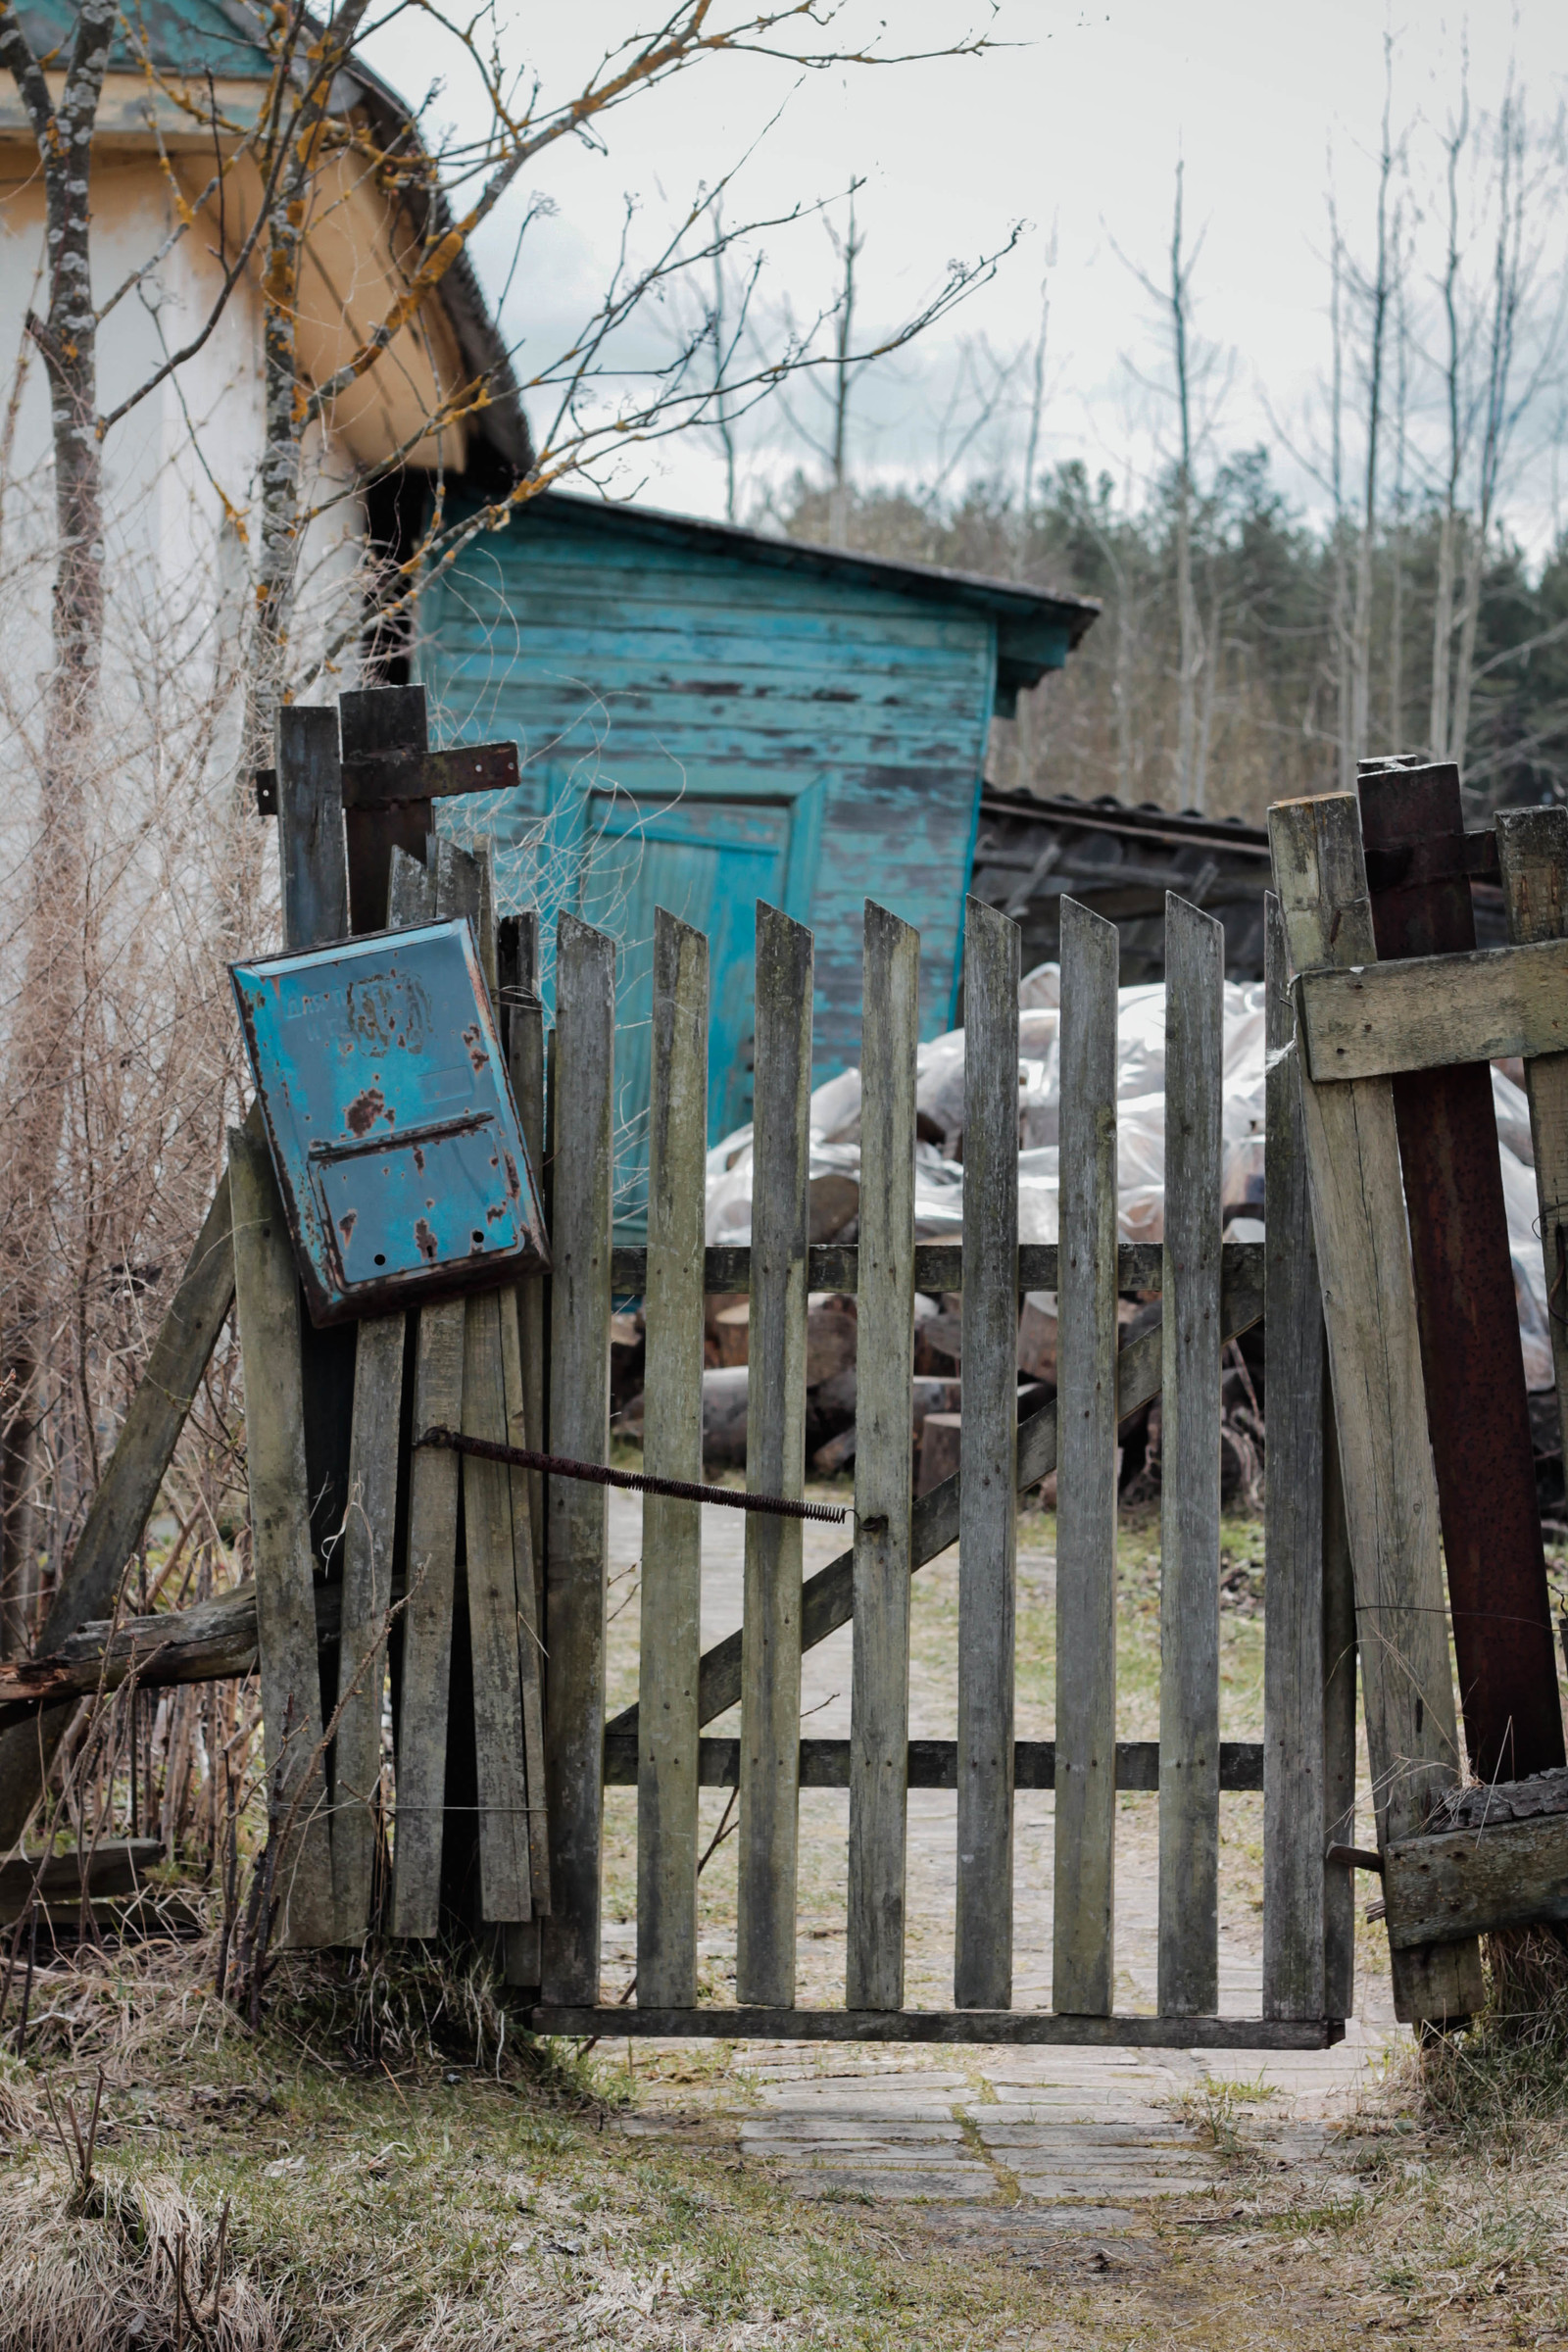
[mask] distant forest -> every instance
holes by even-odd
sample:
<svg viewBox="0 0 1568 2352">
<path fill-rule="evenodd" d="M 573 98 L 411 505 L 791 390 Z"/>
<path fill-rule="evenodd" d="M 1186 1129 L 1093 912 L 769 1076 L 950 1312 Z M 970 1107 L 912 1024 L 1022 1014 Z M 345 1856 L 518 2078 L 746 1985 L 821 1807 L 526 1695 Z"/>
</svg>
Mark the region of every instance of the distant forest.
<svg viewBox="0 0 1568 2352">
<path fill-rule="evenodd" d="M 1042 481 L 1026 514 L 1016 492 L 977 483 L 948 506 L 910 490 L 851 490 L 837 511 L 852 548 L 1007 577 L 1102 599 L 1104 611 L 1066 668 L 1019 700 L 1018 721 L 997 723 L 989 773 L 998 785 L 1204 809 L 1258 821 L 1273 799 L 1333 789 L 1343 774 L 1348 627 L 1359 534 L 1311 529 L 1274 488 L 1267 450 L 1253 449 L 1221 466 L 1192 514 L 1192 583 L 1200 633 L 1194 696 L 1191 793 L 1180 793 L 1181 649 L 1177 585 L 1178 494 L 1174 475 L 1130 514 L 1106 475 L 1067 463 Z M 1568 798 L 1568 539 L 1537 567 L 1494 525 L 1484 569 L 1467 679 L 1456 677 L 1465 632 L 1453 630 L 1446 692 L 1468 691 L 1462 777 L 1472 823 L 1498 806 Z M 1424 750 L 1434 741 L 1434 656 L 1443 514 L 1434 503 L 1381 525 L 1373 552 L 1366 743 L 1369 750 Z M 802 473 L 769 507 L 773 524 L 802 539 L 827 540 L 834 493 Z M 1458 516 L 1454 571 L 1464 577 L 1466 520 Z"/>
</svg>

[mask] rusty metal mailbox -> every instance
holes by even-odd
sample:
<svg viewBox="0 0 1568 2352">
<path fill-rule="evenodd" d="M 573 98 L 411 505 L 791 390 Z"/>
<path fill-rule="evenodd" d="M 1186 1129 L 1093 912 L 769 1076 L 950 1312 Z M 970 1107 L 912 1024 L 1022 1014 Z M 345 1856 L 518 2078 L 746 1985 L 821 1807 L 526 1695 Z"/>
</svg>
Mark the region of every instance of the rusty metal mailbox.
<svg viewBox="0 0 1568 2352">
<path fill-rule="evenodd" d="M 311 1317 L 318 1326 L 396 1308 L 423 1298 L 517 1278 L 549 1264 L 540 1204 L 469 926 L 460 918 L 229 967 L 242 1025 Z"/>
</svg>

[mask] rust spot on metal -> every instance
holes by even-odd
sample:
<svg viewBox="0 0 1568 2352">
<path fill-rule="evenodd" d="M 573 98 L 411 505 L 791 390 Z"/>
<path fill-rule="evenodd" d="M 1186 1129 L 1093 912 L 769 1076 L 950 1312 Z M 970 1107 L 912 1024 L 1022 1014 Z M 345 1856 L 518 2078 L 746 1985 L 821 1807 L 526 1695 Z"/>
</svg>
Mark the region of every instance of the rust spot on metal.
<svg viewBox="0 0 1568 2352">
<path fill-rule="evenodd" d="M 413 1156 L 416 1168 L 421 1174 L 425 1172 L 425 1157 L 421 1147 L 416 1143 L 413 1147 Z"/>
<path fill-rule="evenodd" d="M 509 1200 L 517 1200 L 521 1196 L 521 1187 L 520 1176 L 514 1156 L 509 1150 L 504 1149 L 503 1154 L 505 1162 Z"/>
<path fill-rule="evenodd" d="M 345 1113 L 346 1124 L 354 1135 L 362 1138 L 367 1135 L 376 1118 L 387 1114 L 386 1101 L 382 1091 L 377 1085 L 366 1090 L 349 1104 Z"/>
<path fill-rule="evenodd" d="M 438 1252 L 437 1240 L 427 1220 L 421 1216 L 416 1222 L 414 1230 L 416 1245 L 426 1263 L 435 1263 Z"/>
<path fill-rule="evenodd" d="M 473 1023 L 463 1030 L 463 1040 L 474 1069 L 482 1072 L 487 1068 L 488 1059 L 483 1035 L 478 1023 Z"/>
<path fill-rule="evenodd" d="M 339 1230 L 345 1248 L 349 1245 L 354 1228 L 358 1220 L 358 1212 L 350 1209 L 339 1221 Z"/>
</svg>

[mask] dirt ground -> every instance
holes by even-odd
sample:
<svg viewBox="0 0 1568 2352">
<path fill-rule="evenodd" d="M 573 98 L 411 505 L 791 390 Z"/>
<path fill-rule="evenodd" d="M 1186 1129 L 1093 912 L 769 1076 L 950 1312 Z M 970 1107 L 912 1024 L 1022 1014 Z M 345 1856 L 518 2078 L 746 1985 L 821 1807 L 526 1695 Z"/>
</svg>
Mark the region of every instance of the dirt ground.
<svg viewBox="0 0 1568 2352">
<path fill-rule="evenodd" d="M 482 1970 L 395 1950 L 282 1962 L 259 2035 L 213 1996 L 215 1936 L 64 1953 L 36 1971 L 24 2054 L 0 2054 L 0 2352 L 207 2346 L 232 2351 L 580 2345 L 738 2352 L 757 2347 L 1082 2348 L 1082 2352 L 1328 2352 L 1355 2339 L 1442 2346 L 1568 2344 L 1568 2034 L 1509 2075 L 1478 2041 L 1420 2058 L 1390 2019 L 1379 1931 L 1364 1927 L 1355 2022 L 1338 2051 L 1298 2056 L 608 2042 L 591 2051 L 528 2043 Z M 814 1790 L 802 1803 L 801 1999 L 842 1998 L 845 1797 Z M 911 1805 L 910 2000 L 950 1999 L 953 1799 L 930 1792 Z M 1222 2007 L 1258 2012 L 1261 1800 L 1237 1795 L 1223 1805 Z M 1123 1529 L 1119 1730 L 1152 1737 L 1157 1693 L 1157 1526 Z M 1260 1731 L 1259 1529 L 1227 1525 L 1222 1654 L 1226 1737 Z M 1152 2006 L 1153 1800 L 1124 1799 L 1118 1847 L 1118 2005 Z M 1020 1525 L 1019 1733 L 1049 1735 L 1054 1685 L 1052 1520 L 1036 1514 Z M 950 1559 L 916 1581 L 912 1680 L 916 1736 L 953 1734 L 956 1574 Z M 1049 1999 L 1051 1798 L 1019 1800 L 1016 2000 Z M 634 1792 L 609 1792 L 603 1984 L 613 1998 L 633 1973 Z M 638 1517 L 616 1504 L 611 1703 L 635 1692 Z M 710 1998 L 734 1997 L 733 1841 L 703 1877 L 703 1961 Z M 710 1642 L 739 1620 L 740 1518 L 709 1511 L 704 1632 Z M 804 1705 L 814 1730 L 848 1730 L 848 1632 L 811 1654 Z M 808 1567 L 840 1548 L 832 1530 L 814 1530 Z M 82 2164 L 95 2094 L 102 2101 L 90 2167 Z M 711 1833 L 724 1799 L 704 1797 Z"/>
</svg>

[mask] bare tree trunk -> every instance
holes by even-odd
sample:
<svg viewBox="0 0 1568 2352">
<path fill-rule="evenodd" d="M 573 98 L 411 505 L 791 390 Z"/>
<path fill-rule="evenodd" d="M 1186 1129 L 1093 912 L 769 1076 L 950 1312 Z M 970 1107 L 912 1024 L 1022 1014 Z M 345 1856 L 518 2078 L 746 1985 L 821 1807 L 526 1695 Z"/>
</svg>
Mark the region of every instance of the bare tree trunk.
<svg viewBox="0 0 1568 2352">
<path fill-rule="evenodd" d="M 1183 165 L 1178 163 L 1172 238 L 1170 296 L 1180 437 L 1175 534 L 1179 640 L 1177 782 L 1179 806 L 1202 809 L 1202 779 L 1199 771 L 1197 746 L 1197 689 L 1203 659 L 1203 644 L 1193 578 L 1192 546 L 1193 482 L 1191 398 L 1188 343 L 1189 274 L 1183 256 Z"/>
<path fill-rule="evenodd" d="M 857 235 L 855 206 L 852 194 L 847 237 L 838 247 L 843 267 L 843 285 L 838 311 L 835 356 L 828 535 L 830 544 L 845 547 L 849 534 L 848 430 L 851 395 L 855 371 L 851 364 L 853 322 L 856 294 L 856 265 L 864 240 Z"/>
<path fill-rule="evenodd" d="M 1014 537 L 1010 569 L 1015 580 L 1025 578 L 1031 550 L 1035 485 L 1043 416 L 1050 311 L 1050 276 L 1042 282 L 1040 323 L 1031 364 L 1031 394 L 1021 480 L 1018 526 Z M 1034 696 L 1027 690 L 1018 692 L 1014 720 L 1018 785 L 1032 790 L 1037 751 Z M 1054 262 L 1054 239 L 1048 260 Z"/>
<path fill-rule="evenodd" d="M 726 275 L 722 194 L 715 196 L 710 208 L 712 221 L 712 285 L 710 325 L 712 352 L 714 429 L 717 435 L 725 470 L 725 520 L 733 524 L 737 519 L 737 441 L 734 418 L 726 388 L 732 339 L 729 329 L 729 290 Z M 746 308 L 742 302 L 742 324 Z"/>
<path fill-rule="evenodd" d="M 1390 134 L 1392 87 L 1392 35 L 1385 35 L 1386 81 L 1377 201 L 1376 270 L 1370 292 L 1371 317 L 1368 343 L 1368 397 L 1363 500 L 1356 560 L 1354 611 L 1350 646 L 1350 755 L 1358 761 L 1368 749 L 1374 545 L 1377 522 L 1377 486 L 1385 336 L 1389 295 L 1387 198 L 1393 161 Z"/>
<path fill-rule="evenodd" d="M 1195 791 L 1194 805 L 1200 809 L 1206 806 L 1206 784 L 1219 679 L 1221 637 L 1224 610 L 1217 564 L 1211 572 L 1211 589 L 1200 710 L 1196 752 Z"/>
<path fill-rule="evenodd" d="M 1348 612 L 1349 592 L 1344 490 L 1344 343 L 1343 289 L 1344 258 L 1335 210 L 1331 200 L 1331 316 L 1332 361 L 1331 416 L 1332 563 L 1331 648 L 1335 666 L 1339 789 L 1352 791 L 1355 783 L 1355 760 L 1353 752 Z"/>
<path fill-rule="evenodd" d="M 1134 726 L 1133 692 L 1133 661 L 1137 615 L 1132 590 L 1124 570 L 1117 584 L 1113 694 L 1117 754 L 1117 793 L 1123 803 L 1133 804 L 1138 757 Z"/>
<path fill-rule="evenodd" d="M 1475 518 L 1466 540 L 1464 587 L 1451 703 L 1448 757 L 1464 767 L 1477 634 L 1487 553 L 1510 424 L 1509 397 L 1517 324 L 1526 272 L 1523 246 L 1525 205 L 1524 127 L 1522 103 L 1511 87 L 1504 98 L 1497 129 L 1497 225 L 1488 353 L 1488 368 Z"/>
<path fill-rule="evenodd" d="M 1407 475 L 1408 367 L 1409 347 L 1402 258 L 1396 270 L 1396 468 L 1393 528 L 1391 536 L 1391 588 L 1388 750 L 1396 755 L 1404 749 L 1404 681 L 1403 677 Z"/>
<path fill-rule="evenodd" d="M 286 154 L 267 215 L 263 275 L 264 449 L 261 469 L 261 542 L 246 685 L 247 701 L 241 791 L 251 766 L 270 763 L 275 713 L 287 697 L 290 634 L 297 597 L 302 529 L 308 524 L 301 503 L 304 439 L 313 410 L 299 369 L 296 337 L 300 285 L 313 187 L 321 165 L 334 69 L 352 54 L 369 0 L 344 0 L 311 60 L 311 93 L 272 134 L 285 143 Z M 274 153 L 261 155 L 264 182 L 270 179 Z"/>
<path fill-rule="evenodd" d="M 1447 239 L 1443 289 L 1443 298 L 1447 343 L 1445 383 L 1447 429 L 1447 460 L 1440 516 L 1433 634 L 1429 746 L 1432 757 L 1441 760 L 1448 755 L 1450 712 L 1450 676 L 1453 628 L 1458 487 L 1465 443 L 1461 389 L 1462 340 L 1458 316 L 1459 246 L 1458 241 L 1458 175 L 1460 159 L 1468 136 L 1468 88 L 1462 91 L 1460 116 L 1445 142 L 1447 161 Z"/>
<path fill-rule="evenodd" d="M 46 196 L 47 318 L 28 318 L 28 331 L 43 357 L 49 383 L 57 534 L 52 610 L 52 668 L 47 687 L 32 904 L 22 994 L 12 1037 L 6 1093 L 10 1145 L 0 1317 L 0 1507 L 4 1516 L 0 1560 L 0 1644 L 18 1646 L 31 1619 L 36 1563 L 31 1505 L 33 1440 L 38 1397 L 51 1197 L 60 1146 L 69 1039 L 79 1016 L 86 777 L 96 718 L 103 633 L 102 459 L 96 424 L 96 328 L 88 247 L 90 145 L 118 11 L 114 0 L 82 0 L 61 103 L 57 109 L 10 0 L 0 10 L 0 58 L 12 73 L 37 141 Z"/>
<path fill-rule="evenodd" d="M 1030 549 L 1036 481 L 1043 417 L 1050 313 L 1050 275 L 1042 282 L 1040 324 L 1032 358 L 1030 407 L 1022 472 L 1019 528 L 1012 568 L 1014 578 L 1024 578 Z M 1047 265 L 1054 265 L 1055 246 L 1054 233 Z"/>
</svg>

